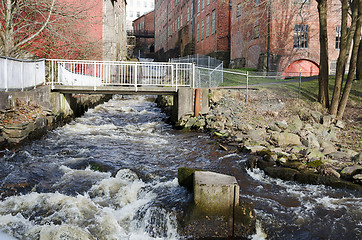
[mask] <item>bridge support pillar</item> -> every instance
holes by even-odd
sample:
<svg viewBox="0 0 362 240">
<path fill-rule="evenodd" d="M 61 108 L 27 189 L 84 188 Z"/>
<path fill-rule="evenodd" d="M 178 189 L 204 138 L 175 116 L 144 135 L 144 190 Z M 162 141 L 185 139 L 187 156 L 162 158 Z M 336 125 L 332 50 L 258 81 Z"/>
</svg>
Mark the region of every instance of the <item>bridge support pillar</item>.
<svg viewBox="0 0 362 240">
<path fill-rule="evenodd" d="M 181 87 L 178 90 L 177 94 L 174 98 L 174 109 L 172 119 L 173 117 L 172 121 L 176 123 L 177 122 L 182 118 L 182 116 L 189 114 L 193 114 L 193 88 Z"/>
</svg>

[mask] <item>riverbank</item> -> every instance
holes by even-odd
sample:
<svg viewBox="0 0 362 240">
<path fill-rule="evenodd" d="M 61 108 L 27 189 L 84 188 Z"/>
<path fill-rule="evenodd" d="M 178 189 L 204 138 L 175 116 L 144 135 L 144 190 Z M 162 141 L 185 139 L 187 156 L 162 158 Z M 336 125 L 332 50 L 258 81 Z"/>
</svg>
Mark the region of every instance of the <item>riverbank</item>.
<svg viewBox="0 0 362 240">
<path fill-rule="evenodd" d="M 90 108 L 109 100 L 111 96 L 99 95 L 81 95 L 67 96 L 57 93 L 51 93 L 49 86 L 40 87 L 40 88 L 22 92 L 11 92 L 1 93 L 0 97 L 3 101 L 0 107 L 0 150 L 5 148 L 12 149 L 27 141 L 41 137 L 48 131 L 54 129 L 59 126 L 66 124 L 74 118 L 80 116 Z"/>
<path fill-rule="evenodd" d="M 180 120 L 176 127 L 208 132 L 219 141 L 223 149 L 229 151 L 241 151 L 251 153 L 247 164 L 250 169 L 257 167 L 263 170 L 268 176 L 311 184 L 321 184 L 338 187 L 362 190 L 362 179 L 361 124 L 358 118 L 361 108 L 356 103 L 352 103 L 346 113 L 346 121 L 341 121 L 330 115 L 317 103 L 309 103 L 295 99 L 283 99 L 268 92 L 257 90 L 249 91 L 248 105 L 245 101 L 245 90 L 239 89 L 217 89 L 209 92 L 210 109 L 208 113 L 195 117 L 189 115 Z"/>
</svg>

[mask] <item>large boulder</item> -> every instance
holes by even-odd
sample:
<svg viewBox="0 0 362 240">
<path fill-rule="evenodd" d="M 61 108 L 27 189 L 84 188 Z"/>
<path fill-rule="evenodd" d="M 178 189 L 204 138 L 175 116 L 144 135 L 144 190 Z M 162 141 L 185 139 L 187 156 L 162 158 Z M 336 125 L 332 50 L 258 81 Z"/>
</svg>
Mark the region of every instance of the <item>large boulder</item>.
<svg viewBox="0 0 362 240">
<path fill-rule="evenodd" d="M 279 146 L 286 146 L 301 145 L 300 137 L 298 135 L 291 133 L 283 132 L 281 133 L 273 133 L 271 137 L 272 141 L 273 141 Z"/>
</svg>

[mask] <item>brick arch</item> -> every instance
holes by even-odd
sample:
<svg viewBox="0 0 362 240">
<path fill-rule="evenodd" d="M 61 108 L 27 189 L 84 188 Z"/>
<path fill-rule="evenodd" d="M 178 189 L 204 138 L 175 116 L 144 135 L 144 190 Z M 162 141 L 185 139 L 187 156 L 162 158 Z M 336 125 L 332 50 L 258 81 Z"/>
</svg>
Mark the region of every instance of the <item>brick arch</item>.
<svg viewBox="0 0 362 240">
<path fill-rule="evenodd" d="M 300 72 L 301 74 L 303 77 L 310 76 L 318 75 L 319 73 L 319 68 L 318 64 L 310 60 L 306 59 L 300 59 L 291 63 L 284 71 L 284 77 L 299 76 Z"/>
</svg>

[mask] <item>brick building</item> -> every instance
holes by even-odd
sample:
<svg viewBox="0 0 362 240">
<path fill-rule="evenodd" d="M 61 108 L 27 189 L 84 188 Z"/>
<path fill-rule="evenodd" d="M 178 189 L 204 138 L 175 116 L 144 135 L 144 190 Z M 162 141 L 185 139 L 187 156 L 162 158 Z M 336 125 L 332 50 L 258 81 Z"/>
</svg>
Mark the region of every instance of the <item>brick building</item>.
<svg viewBox="0 0 362 240">
<path fill-rule="evenodd" d="M 229 1 L 221 0 L 155 0 L 155 46 L 156 58 L 159 60 L 166 60 L 169 58 L 184 56 L 197 53 L 214 57 L 224 61 L 227 65 L 230 55 L 229 39 L 230 31 L 229 5 Z"/>
<path fill-rule="evenodd" d="M 137 57 L 149 58 L 153 58 L 154 56 L 154 34 L 155 30 L 154 19 L 155 21 L 154 15 L 154 11 L 145 14 L 138 18 L 133 21 L 133 34 L 136 38 L 136 45 L 134 49 L 134 55 Z"/>
<path fill-rule="evenodd" d="M 301 71 L 303 76 L 317 75 L 319 71 L 319 22 L 317 6 L 317 2 L 308 0 L 297 0 L 293 1 L 283 0 L 271 1 L 249 0 L 232 0 L 231 35 L 231 65 L 237 68 L 242 67 L 256 68 L 261 71 L 265 71 L 268 69 L 272 71 L 284 72 L 284 75 L 298 75 Z M 328 37 L 329 61 L 332 72 L 335 67 L 336 59 L 338 58 L 340 43 L 340 2 L 336 0 L 332 0 L 328 14 Z"/>
</svg>

